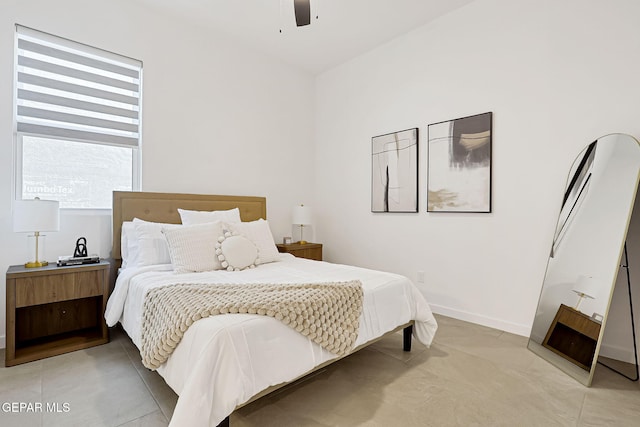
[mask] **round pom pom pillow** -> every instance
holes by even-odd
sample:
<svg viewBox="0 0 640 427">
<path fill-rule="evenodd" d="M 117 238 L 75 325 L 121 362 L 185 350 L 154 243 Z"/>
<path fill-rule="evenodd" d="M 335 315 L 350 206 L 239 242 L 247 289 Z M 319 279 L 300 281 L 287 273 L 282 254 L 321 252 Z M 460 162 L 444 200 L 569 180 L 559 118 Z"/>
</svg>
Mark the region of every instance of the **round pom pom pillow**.
<svg viewBox="0 0 640 427">
<path fill-rule="evenodd" d="M 250 240 L 243 236 L 235 235 L 227 232 L 222 236 L 220 236 L 216 245 L 216 254 L 223 268 L 229 271 L 239 271 L 248 268 L 254 268 L 258 261 L 258 251 L 255 245 Z"/>
</svg>

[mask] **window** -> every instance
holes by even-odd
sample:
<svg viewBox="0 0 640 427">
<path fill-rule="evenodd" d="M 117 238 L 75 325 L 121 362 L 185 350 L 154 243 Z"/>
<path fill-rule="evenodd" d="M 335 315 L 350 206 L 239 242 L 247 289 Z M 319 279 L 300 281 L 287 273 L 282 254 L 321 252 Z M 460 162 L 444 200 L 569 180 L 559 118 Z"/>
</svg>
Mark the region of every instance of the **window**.
<svg viewBox="0 0 640 427">
<path fill-rule="evenodd" d="M 112 190 L 140 190 L 140 135 L 142 63 L 138 61 L 17 25 L 15 110 L 16 148 L 16 199 L 40 198 L 59 200 L 61 208 L 111 209 Z"/>
</svg>

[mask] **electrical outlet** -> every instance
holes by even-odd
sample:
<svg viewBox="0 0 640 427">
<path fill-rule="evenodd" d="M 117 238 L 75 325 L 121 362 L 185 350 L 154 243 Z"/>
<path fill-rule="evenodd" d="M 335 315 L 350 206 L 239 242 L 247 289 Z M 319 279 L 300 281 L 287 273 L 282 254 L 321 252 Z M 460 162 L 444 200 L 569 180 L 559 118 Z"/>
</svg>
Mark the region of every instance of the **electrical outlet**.
<svg viewBox="0 0 640 427">
<path fill-rule="evenodd" d="M 425 278 L 424 274 L 425 275 L 424 271 L 418 271 L 417 274 L 417 282 L 420 283 L 424 283 Z"/>
</svg>

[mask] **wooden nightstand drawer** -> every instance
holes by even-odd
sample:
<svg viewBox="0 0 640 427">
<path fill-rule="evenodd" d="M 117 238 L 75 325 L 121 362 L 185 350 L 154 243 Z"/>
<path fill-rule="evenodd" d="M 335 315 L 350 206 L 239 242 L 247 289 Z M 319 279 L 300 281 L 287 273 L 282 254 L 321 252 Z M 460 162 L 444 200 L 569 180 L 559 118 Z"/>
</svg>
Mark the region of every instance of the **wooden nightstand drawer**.
<svg viewBox="0 0 640 427">
<path fill-rule="evenodd" d="M 100 300 L 95 298 L 77 299 L 31 307 L 17 308 L 16 313 L 16 323 L 15 334 L 17 343 L 26 342 L 43 337 L 52 336 L 78 330 L 100 327 Z"/>
<path fill-rule="evenodd" d="M 295 243 L 291 244 L 278 244 L 276 245 L 280 253 L 289 253 L 297 257 L 321 261 L 323 260 L 322 249 L 322 244 L 316 243 L 308 243 L 304 244 Z"/>
<path fill-rule="evenodd" d="M 102 271 L 95 270 L 93 271 L 69 273 L 67 274 L 54 274 L 46 276 L 28 277 L 16 279 L 16 308 L 23 307 L 101 295 L 103 294 L 103 282 L 101 279 Z"/>
<path fill-rule="evenodd" d="M 565 306 L 558 312 L 557 322 L 566 325 L 572 329 L 594 340 L 598 339 L 601 327 L 601 325 L 583 313 L 570 309 Z"/>
</svg>

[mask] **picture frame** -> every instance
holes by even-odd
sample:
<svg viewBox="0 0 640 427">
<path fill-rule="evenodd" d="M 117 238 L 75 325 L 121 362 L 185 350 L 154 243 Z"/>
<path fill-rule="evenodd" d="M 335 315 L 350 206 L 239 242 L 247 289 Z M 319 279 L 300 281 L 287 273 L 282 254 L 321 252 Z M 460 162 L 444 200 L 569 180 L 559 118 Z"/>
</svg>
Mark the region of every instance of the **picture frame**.
<svg viewBox="0 0 640 427">
<path fill-rule="evenodd" d="M 492 137 L 492 112 L 484 113 L 436 123 L 428 125 L 427 180 L 427 212 L 458 212 L 491 213 Z"/>
<path fill-rule="evenodd" d="M 417 127 L 372 137 L 372 172 L 371 195 L 371 211 L 375 213 L 382 212 L 418 212 L 418 152 L 419 132 Z"/>
</svg>

